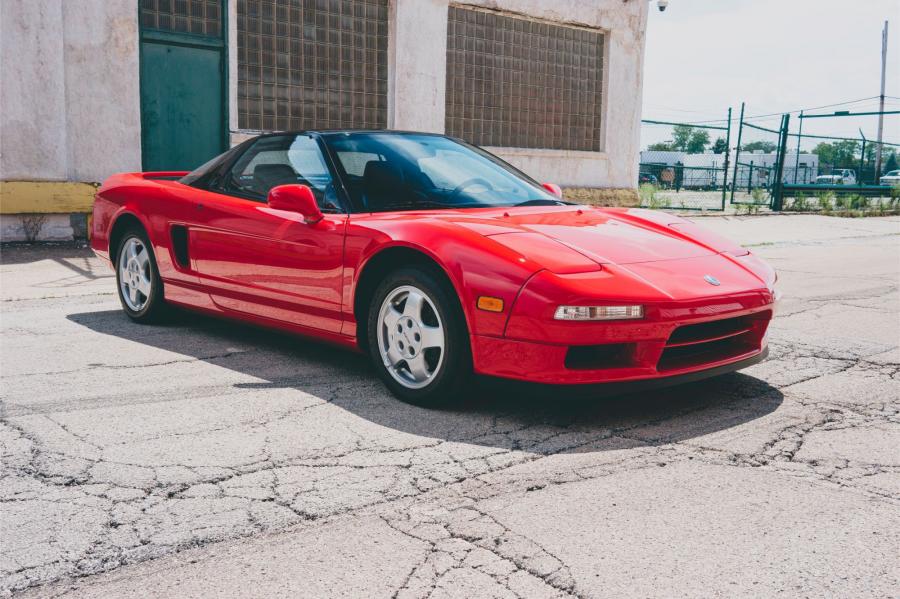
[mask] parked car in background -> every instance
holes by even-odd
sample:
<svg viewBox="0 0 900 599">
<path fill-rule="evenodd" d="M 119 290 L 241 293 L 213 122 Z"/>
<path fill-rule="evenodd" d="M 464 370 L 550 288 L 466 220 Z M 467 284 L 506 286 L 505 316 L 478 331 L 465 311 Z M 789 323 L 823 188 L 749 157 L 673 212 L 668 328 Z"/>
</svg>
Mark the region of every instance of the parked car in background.
<svg viewBox="0 0 900 599">
<path fill-rule="evenodd" d="M 900 170 L 893 170 L 884 174 L 880 179 L 880 183 L 883 185 L 900 186 Z"/>
<path fill-rule="evenodd" d="M 658 179 L 655 175 L 648 173 L 640 173 L 639 178 L 639 184 L 645 184 L 658 185 Z"/>
<path fill-rule="evenodd" d="M 815 178 L 815 185 L 856 185 L 857 183 L 856 173 L 851 169 L 839 169 L 828 175 L 821 175 Z"/>
</svg>

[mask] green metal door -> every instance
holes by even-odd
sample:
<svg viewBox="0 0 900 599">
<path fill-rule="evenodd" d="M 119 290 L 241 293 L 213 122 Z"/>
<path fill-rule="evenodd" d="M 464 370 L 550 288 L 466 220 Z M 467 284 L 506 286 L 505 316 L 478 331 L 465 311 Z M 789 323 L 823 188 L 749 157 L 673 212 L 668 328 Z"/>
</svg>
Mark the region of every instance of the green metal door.
<svg viewBox="0 0 900 599">
<path fill-rule="evenodd" d="M 224 150 L 224 118 L 222 84 L 222 51 L 214 49 L 181 46 L 144 41 L 142 45 L 141 75 L 142 147 L 143 170 L 192 170 Z"/>
<path fill-rule="evenodd" d="M 144 171 L 175 170 L 191 170 L 227 149 L 226 49 L 224 39 L 226 10 L 223 3 L 212 0 L 190 0 L 180 3 L 139 0 L 141 24 L 140 51 L 140 82 L 142 163 Z"/>
</svg>

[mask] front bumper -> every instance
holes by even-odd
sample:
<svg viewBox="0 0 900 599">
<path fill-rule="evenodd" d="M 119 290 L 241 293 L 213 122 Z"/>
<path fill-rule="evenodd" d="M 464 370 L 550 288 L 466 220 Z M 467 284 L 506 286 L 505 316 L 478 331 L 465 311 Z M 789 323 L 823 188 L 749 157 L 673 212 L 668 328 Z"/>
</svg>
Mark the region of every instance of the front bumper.
<svg viewBox="0 0 900 599">
<path fill-rule="evenodd" d="M 769 355 L 769 346 L 764 346 L 762 350 L 757 353 L 746 358 L 716 366 L 676 375 L 659 376 L 648 378 L 629 380 L 610 380 L 586 382 L 561 386 L 560 382 L 546 382 L 518 379 L 506 379 L 511 385 L 526 385 L 532 390 L 547 387 L 548 391 L 565 391 L 565 397 L 606 397 L 633 393 L 663 388 L 700 381 L 734 372 L 746 368 L 764 361 Z"/>
<path fill-rule="evenodd" d="M 715 256 L 680 261 L 604 267 L 601 272 L 561 275 L 545 271 L 536 275 L 524 286 L 511 309 L 502 335 L 474 335 L 472 339 L 473 367 L 480 374 L 537 383 L 573 385 L 643 381 L 674 378 L 709 371 L 733 369 L 763 355 L 766 349 L 766 332 L 775 310 L 775 289 L 734 259 Z M 645 315 L 642 319 L 610 321 L 563 321 L 553 318 L 558 305 L 643 305 Z M 713 271 L 723 279 L 714 291 L 702 276 Z M 756 259 L 749 255 L 744 261 L 752 264 Z"/>
<path fill-rule="evenodd" d="M 628 365 L 616 364 L 608 367 L 588 368 L 572 368 L 567 365 L 567 358 L 572 346 L 548 344 L 489 337 L 475 336 L 473 340 L 473 365 L 476 372 L 484 375 L 535 383 L 558 385 L 631 384 L 631 388 L 646 386 L 663 386 L 696 380 L 741 369 L 765 359 L 769 351 L 764 337 L 748 339 L 747 351 L 730 351 L 717 358 L 687 363 L 678 367 L 664 369 L 658 368 L 666 344 L 652 341 L 634 343 L 635 347 L 645 345 L 632 354 L 635 361 Z"/>
</svg>

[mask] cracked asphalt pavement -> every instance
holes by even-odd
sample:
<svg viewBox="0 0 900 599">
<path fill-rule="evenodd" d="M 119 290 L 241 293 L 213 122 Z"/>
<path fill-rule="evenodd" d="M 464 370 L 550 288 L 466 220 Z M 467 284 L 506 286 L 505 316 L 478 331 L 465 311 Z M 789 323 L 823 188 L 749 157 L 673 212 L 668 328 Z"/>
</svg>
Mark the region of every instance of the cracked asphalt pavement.
<svg viewBox="0 0 900 599">
<path fill-rule="evenodd" d="M 752 248 L 778 268 L 785 300 L 770 332 L 771 358 L 756 367 L 705 382 L 632 396 L 578 401 L 491 384 L 478 384 L 463 410 L 427 411 L 399 403 L 386 392 L 361 357 L 293 337 L 188 314 L 154 327 L 131 324 L 119 310 L 112 274 L 84 248 L 3 248 L 0 444 L 0 594 L 49 597 L 224 597 L 239 596 L 418 597 L 622 597 L 773 596 L 898 597 L 900 573 L 900 218 L 847 219 L 795 216 L 698 218 L 701 223 Z"/>
</svg>

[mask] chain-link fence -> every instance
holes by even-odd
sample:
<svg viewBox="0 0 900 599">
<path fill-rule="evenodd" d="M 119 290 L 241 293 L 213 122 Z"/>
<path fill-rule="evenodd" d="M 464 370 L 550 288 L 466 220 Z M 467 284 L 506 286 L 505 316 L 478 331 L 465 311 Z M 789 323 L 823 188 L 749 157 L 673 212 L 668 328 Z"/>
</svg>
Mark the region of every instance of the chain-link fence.
<svg viewBox="0 0 900 599">
<path fill-rule="evenodd" d="M 731 110 L 722 125 L 696 124 L 649 120 L 642 121 L 642 140 L 644 149 L 640 156 L 638 181 L 643 206 L 653 208 L 672 208 L 686 210 L 723 210 L 729 177 Z"/>
<path fill-rule="evenodd" d="M 744 105 L 739 120 L 730 198 L 730 204 L 749 204 L 759 207 L 772 207 L 784 170 L 784 157 L 788 119 L 787 115 L 782 115 L 777 129 L 766 125 L 744 121 Z"/>
<path fill-rule="evenodd" d="M 898 209 L 897 162 L 900 157 L 900 145 L 886 141 L 882 143 L 882 168 L 876 173 L 876 144 L 864 136 L 861 128 L 859 138 L 803 133 L 804 119 L 829 117 L 833 115 L 775 114 L 746 116 L 743 103 L 732 134 L 731 109 L 726 120 L 697 122 L 642 120 L 639 183 L 642 205 L 646 207 L 688 210 L 735 210 L 828 209 L 831 197 L 856 196 L 860 198 L 882 198 L 868 204 L 885 205 Z M 869 116 L 876 113 L 853 114 L 838 112 L 834 116 Z M 866 205 L 864 200 L 852 200 L 859 205 Z M 893 171 L 894 177 L 881 178 Z"/>
<path fill-rule="evenodd" d="M 835 118 L 855 117 L 859 123 L 865 125 L 865 119 L 880 113 L 840 111 L 832 114 L 799 115 L 795 132 L 788 134 L 793 148 L 786 153 L 786 164 L 796 166 L 793 173 L 786 171 L 782 193 L 782 209 L 798 211 L 851 212 L 855 215 L 870 212 L 881 214 L 896 214 L 900 208 L 900 184 L 898 166 L 898 144 L 890 141 L 881 141 L 882 162 L 879 169 L 877 162 L 878 143 L 867 138 L 860 126 L 858 138 L 842 136 L 804 132 L 808 118 L 832 128 Z M 816 160 L 810 163 L 810 172 L 801 171 L 805 156 L 813 155 Z M 896 118 L 897 111 L 888 111 L 885 115 Z"/>
<path fill-rule="evenodd" d="M 794 147 L 790 149 L 786 157 L 786 165 L 797 165 L 796 171 L 786 170 L 786 183 L 791 184 L 815 184 L 818 177 L 833 177 L 841 179 L 843 184 L 880 185 L 880 176 L 891 170 L 898 170 L 890 165 L 897 165 L 897 151 L 898 145 L 890 142 L 883 142 L 883 161 L 881 174 L 876 172 L 876 143 L 863 137 L 857 139 L 837 136 L 791 133 L 789 137 Z M 804 146 L 815 150 L 800 151 Z M 809 162 L 807 156 L 811 156 L 815 159 Z"/>
</svg>

